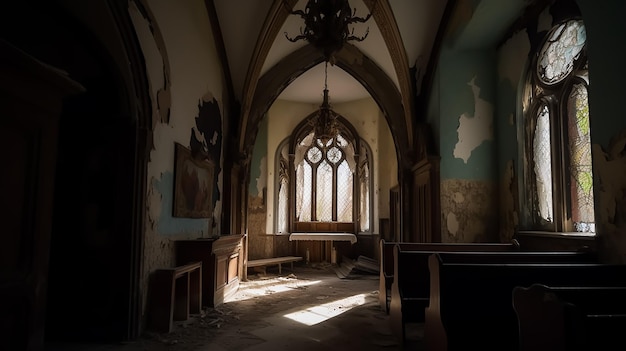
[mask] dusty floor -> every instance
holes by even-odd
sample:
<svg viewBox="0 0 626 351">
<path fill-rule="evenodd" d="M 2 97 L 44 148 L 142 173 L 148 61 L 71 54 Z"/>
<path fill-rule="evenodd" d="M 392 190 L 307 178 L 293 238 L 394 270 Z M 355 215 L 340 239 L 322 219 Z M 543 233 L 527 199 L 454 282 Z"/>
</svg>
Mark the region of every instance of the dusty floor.
<svg viewBox="0 0 626 351">
<path fill-rule="evenodd" d="M 163 351 L 235 351 L 296 350 L 300 351 L 315 350 L 417 350 L 422 349 L 420 325 L 409 326 L 407 341 L 403 346 L 390 330 L 388 317 L 380 308 L 378 302 L 378 275 L 352 274 L 346 279 L 340 279 L 330 266 L 312 266 L 298 265 L 292 270 L 283 268 L 281 276 L 276 270 L 268 269 L 268 275 L 248 275 L 248 281 L 240 283 L 240 289 L 234 297 L 219 307 L 210 309 L 184 323 L 177 323 L 175 330 L 168 334 L 147 333 L 139 340 L 119 345 L 47 345 L 46 351 Z"/>
</svg>

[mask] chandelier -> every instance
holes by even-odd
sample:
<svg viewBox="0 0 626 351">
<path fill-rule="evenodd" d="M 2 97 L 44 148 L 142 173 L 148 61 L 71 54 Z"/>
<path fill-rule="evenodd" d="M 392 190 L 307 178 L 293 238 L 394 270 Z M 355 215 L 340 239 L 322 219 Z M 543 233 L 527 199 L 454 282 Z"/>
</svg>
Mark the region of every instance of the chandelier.
<svg viewBox="0 0 626 351">
<path fill-rule="evenodd" d="M 305 20 L 305 29 L 300 28 L 300 34 L 291 39 L 285 31 L 286 38 L 293 43 L 299 40 L 306 40 L 315 47 L 323 52 L 326 61 L 334 65 L 334 54 L 343 48 L 344 43 L 350 40 L 363 41 L 367 36 L 369 32 L 369 27 L 363 36 L 359 37 L 354 35 L 354 27 L 351 31 L 348 26 L 354 23 L 364 23 L 371 17 L 371 13 L 364 18 L 355 16 L 356 12 L 356 8 L 352 11 L 348 0 L 309 0 L 304 11 L 300 10 L 292 11 L 291 14 L 298 15 Z"/>
<path fill-rule="evenodd" d="M 356 8 L 352 10 L 348 0 L 308 0 L 304 11 L 300 10 L 292 11 L 291 15 L 298 15 L 304 19 L 305 29 L 300 28 L 300 34 L 292 38 L 285 31 L 285 37 L 292 42 L 300 40 L 305 40 L 323 53 L 325 60 L 325 78 L 323 94 L 323 102 L 315 116 L 310 120 L 314 133 L 314 140 L 320 140 L 325 147 L 331 139 L 337 136 L 338 131 L 337 120 L 338 115 L 330 108 L 327 81 L 327 70 L 329 61 L 333 66 L 335 61 L 334 54 L 343 48 L 344 43 L 351 40 L 362 41 L 367 37 L 369 32 L 369 27 L 363 36 L 354 36 L 354 27 L 350 30 L 348 26 L 355 23 L 363 23 L 369 20 L 371 13 L 364 17 L 356 17 Z"/>
<path fill-rule="evenodd" d="M 337 119 L 338 115 L 331 109 L 329 102 L 329 97 L 327 85 L 327 72 L 328 62 L 325 62 L 325 80 L 323 94 L 323 100 L 322 104 L 317 112 L 310 121 L 312 125 L 314 134 L 314 140 L 320 140 L 325 147 L 329 141 L 337 136 L 338 132 Z"/>
</svg>

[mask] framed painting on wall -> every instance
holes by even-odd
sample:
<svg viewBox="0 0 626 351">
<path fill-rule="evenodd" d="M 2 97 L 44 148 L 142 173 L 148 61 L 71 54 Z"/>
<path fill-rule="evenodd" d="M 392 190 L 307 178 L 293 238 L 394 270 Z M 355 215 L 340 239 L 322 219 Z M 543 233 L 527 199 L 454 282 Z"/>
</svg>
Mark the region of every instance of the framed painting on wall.
<svg viewBox="0 0 626 351">
<path fill-rule="evenodd" d="M 212 197 L 214 182 L 214 164 L 210 161 L 205 159 L 199 160 L 193 158 L 189 149 L 179 143 L 175 143 L 175 163 L 173 213 L 173 217 L 196 218 L 212 218 Z"/>
</svg>

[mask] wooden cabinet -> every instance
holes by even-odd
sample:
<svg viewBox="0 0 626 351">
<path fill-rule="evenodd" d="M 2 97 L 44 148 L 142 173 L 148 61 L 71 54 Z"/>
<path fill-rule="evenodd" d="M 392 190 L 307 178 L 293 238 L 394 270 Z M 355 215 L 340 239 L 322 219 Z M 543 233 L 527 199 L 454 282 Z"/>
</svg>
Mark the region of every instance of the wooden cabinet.
<svg viewBox="0 0 626 351">
<path fill-rule="evenodd" d="M 197 261 L 202 261 L 202 302 L 204 306 L 214 307 L 222 304 L 224 300 L 232 296 L 238 289 L 240 280 L 242 279 L 243 259 L 243 235 L 227 235 L 217 238 L 208 238 L 185 240 L 179 240 L 175 242 L 176 254 L 176 265 L 184 265 L 190 262 Z"/>
</svg>

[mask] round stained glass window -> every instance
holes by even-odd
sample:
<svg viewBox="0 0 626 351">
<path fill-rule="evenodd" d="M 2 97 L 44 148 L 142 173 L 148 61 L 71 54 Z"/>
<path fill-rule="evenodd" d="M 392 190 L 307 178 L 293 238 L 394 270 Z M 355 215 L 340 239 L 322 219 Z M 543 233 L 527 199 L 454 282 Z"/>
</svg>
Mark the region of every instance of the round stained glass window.
<svg viewBox="0 0 626 351">
<path fill-rule="evenodd" d="M 322 157 L 322 153 L 320 149 L 316 147 L 312 147 L 314 148 L 310 148 L 307 153 L 307 158 L 310 162 L 314 164 L 319 162 L 320 161 Z"/>
<path fill-rule="evenodd" d="M 335 146 L 328 150 L 327 155 L 328 160 L 332 163 L 336 163 L 340 161 L 342 158 L 342 151 L 337 147 Z"/>
<path fill-rule="evenodd" d="M 574 62 L 579 56 L 582 51 L 586 41 L 586 32 L 583 22 L 578 20 L 572 20 L 564 23 L 556 27 L 548 36 L 548 40 L 546 41 L 539 54 L 537 69 L 539 78 L 546 84 L 554 84 L 560 82 L 573 70 Z"/>
</svg>

